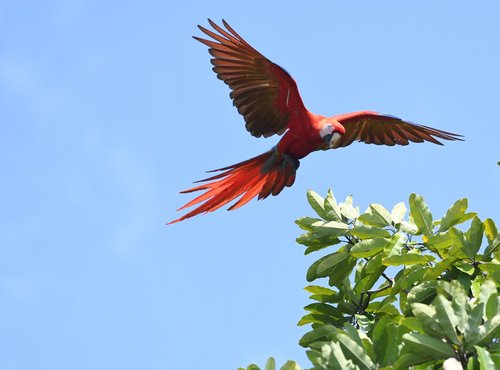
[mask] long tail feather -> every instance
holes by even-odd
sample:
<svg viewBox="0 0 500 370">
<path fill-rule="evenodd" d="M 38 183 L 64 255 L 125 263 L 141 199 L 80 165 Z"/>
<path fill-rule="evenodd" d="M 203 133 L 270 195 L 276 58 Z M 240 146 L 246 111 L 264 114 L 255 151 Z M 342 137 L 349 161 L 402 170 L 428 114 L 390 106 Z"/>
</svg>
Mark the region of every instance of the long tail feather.
<svg viewBox="0 0 500 370">
<path fill-rule="evenodd" d="M 260 199 L 279 194 L 285 186 L 291 186 L 295 179 L 295 174 L 299 164 L 298 160 L 285 154 L 281 154 L 275 149 L 245 161 L 210 172 L 219 171 L 223 172 L 196 182 L 205 182 L 202 184 L 180 192 L 189 193 L 197 191 L 206 191 L 177 210 L 179 211 L 198 204 L 200 205 L 181 217 L 168 223 L 172 224 L 200 214 L 214 211 L 241 196 L 242 197 L 227 210 L 234 210 L 244 205 L 256 196 Z"/>
</svg>

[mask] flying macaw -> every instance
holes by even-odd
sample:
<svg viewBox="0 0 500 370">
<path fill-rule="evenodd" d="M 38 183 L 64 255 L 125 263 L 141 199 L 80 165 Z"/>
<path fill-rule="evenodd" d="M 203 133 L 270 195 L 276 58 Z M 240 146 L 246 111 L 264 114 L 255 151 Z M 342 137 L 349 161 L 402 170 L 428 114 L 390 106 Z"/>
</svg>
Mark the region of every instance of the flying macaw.
<svg viewBox="0 0 500 370">
<path fill-rule="evenodd" d="M 228 210 L 234 210 L 244 205 L 256 196 L 260 199 L 279 194 L 285 186 L 290 187 L 294 182 L 300 159 L 315 151 L 341 148 L 349 145 L 355 141 L 380 145 L 407 145 L 411 142 L 422 142 L 427 141 L 442 145 L 436 138 L 447 140 L 462 140 L 460 135 L 404 121 L 400 118 L 371 111 L 362 111 L 326 117 L 312 113 L 304 106 L 294 79 L 282 68 L 265 57 L 250 45 L 223 20 L 225 29 L 208 19 L 214 31 L 198 26 L 211 40 L 193 36 L 193 38 L 206 45 L 212 57 L 213 70 L 221 80 L 231 88 L 230 96 L 239 113 L 244 117 L 246 129 L 255 137 L 267 137 L 284 134 L 280 141 L 269 151 L 242 162 L 212 171 L 224 171 L 209 178 L 197 181 L 206 183 L 180 192 L 187 193 L 198 191 L 205 192 L 177 210 L 180 210 L 201 203 L 198 207 L 170 223 L 175 223 L 202 213 L 212 212 L 241 196 Z"/>
</svg>

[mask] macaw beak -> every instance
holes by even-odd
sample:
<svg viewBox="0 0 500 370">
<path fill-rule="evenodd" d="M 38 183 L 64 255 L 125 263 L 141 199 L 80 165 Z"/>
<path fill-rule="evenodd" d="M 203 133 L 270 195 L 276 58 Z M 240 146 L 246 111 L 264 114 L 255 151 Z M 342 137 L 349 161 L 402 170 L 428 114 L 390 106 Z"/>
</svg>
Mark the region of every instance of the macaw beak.
<svg viewBox="0 0 500 370">
<path fill-rule="evenodd" d="M 330 134 L 323 136 L 323 141 L 324 139 L 325 143 L 330 144 L 330 142 L 333 136 L 333 132 L 332 134 Z"/>
<path fill-rule="evenodd" d="M 333 148 L 341 138 L 342 136 L 343 135 L 338 132 L 334 132 L 333 135 L 332 139 L 330 141 L 330 147 L 332 147 Z"/>
<path fill-rule="evenodd" d="M 337 142 L 338 142 L 341 137 L 341 134 L 337 132 L 333 132 L 332 134 L 325 135 L 323 138 L 326 143 L 327 143 L 329 148 L 333 148 Z"/>
</svg>

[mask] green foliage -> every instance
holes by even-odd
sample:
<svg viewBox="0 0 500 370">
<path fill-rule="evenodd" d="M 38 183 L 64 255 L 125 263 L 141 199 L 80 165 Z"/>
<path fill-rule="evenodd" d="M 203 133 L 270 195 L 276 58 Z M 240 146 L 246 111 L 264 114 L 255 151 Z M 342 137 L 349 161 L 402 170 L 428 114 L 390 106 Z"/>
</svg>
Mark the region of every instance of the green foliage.
<svg viewBox="0 0 500 370">
<path fill-rule="evenodd" d="M 281 368 L 280 366 L 280 370 L 302 370 L 302 369 L 298 364 L 293 361 L 287 361 Z M 277 370 L 274 358 L 270 357 L 267 362 L 264 369 L 262 370 Z M 238 368 L 238 370 L 261 370 L 261 368 L 254 364 L 252 364 L 245 368 Z"/>
<path fill-rule="evenodd" d="M 436 220 L 422 197 L 412 193 L 409 198 L 409 214 L 406 219 L 407 207 L 400 202 L 390 211 L 379 204 L 371 204 L 363 214 L 353 204 L 352 197 L 347 197 L 344 202 L 338 203 L 330 190 L 325 198 L 310 190 L 306 196 L 317 216 L 300 218 L 295 223 L 306 232 L 297 238 L 297 242 L 305 246 L 305 254 L 317 253 L 322 255 L 307 269 L 306 280 L 315 284 L 306 287 L 313 302 L 305 307 L 306 313 L 299 321 L 298 325 L 310 325 L 312 329 L 299 340 L 313 365 L 311 370 L 350 369 L 438 369 L 445 364 L 460 364 L 465 369 L 500 369 L 500 236 L 493 219 L 482 220 L 474 213 L 467 213 L 468 201 L 464 198 L 452 205 L 441 219 Z M 291 363 L 287 369 L 299 369 L 298 365 Z M 274 361 L 265 368 L 274 369 Z"/>
</svg>

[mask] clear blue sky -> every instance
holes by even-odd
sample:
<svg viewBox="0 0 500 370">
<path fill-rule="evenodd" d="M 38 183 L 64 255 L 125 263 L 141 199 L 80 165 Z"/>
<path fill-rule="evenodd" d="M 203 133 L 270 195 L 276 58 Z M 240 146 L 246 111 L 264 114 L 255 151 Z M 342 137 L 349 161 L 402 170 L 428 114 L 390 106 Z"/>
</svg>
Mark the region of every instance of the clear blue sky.
<svg viewBox="0 0 500 370">
<path fill-rule="evenodd" d="M 0 155 L 2 178 L 0 185 L 0 369 L 58 369 L 231 369 L 275 355 L 280 362 L 290 358 L 309 364 L 297 342 L 304 330 L 295 326 L 307 301 L 305 271 L 315 256 L 303 257 L 303 248 L 293 241 L 300 232 L 292 221 L 311 212 L 304 195 L 309 187 L 323 194 L 331 187 L 338 199 L 351 193 L 362 209 L 374 201 L 390 207 L 415 192 L 424 196 L 437 219 L 457 198 L 470 197 L 470 209 L 500 222 L 499 114 L 500 92 L 500 3 L 496 1 L 311 1 L 307 2 L 163 1 L 11 1 L 0 1 Z M 253 202 L 235 212 L 221 211 L 167 227 L 165 223 L 180 215 L 174 210 L 192 198 L 177 193 L 205 175 L 204 171 L 241 161 L 271 148 L 278 139 L 256 139 L 250 136 L 228 97 L 229 89 L 212 74 L 207 49 L 191 38 L 206 18 L 225 19 L 257 49 L 294 75 L 306 104 L 314 112 L 326 115 L 365 109 L 390 113 L 416 122 L 466 135 L 466 141 L 439 146 L 423 144 L 389 148 L 357 144 L 341 150 L 315 153 L 303 160 L 294 186 L 263 202 Z"/>
</svg>

